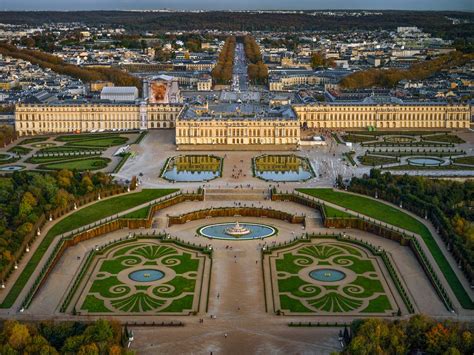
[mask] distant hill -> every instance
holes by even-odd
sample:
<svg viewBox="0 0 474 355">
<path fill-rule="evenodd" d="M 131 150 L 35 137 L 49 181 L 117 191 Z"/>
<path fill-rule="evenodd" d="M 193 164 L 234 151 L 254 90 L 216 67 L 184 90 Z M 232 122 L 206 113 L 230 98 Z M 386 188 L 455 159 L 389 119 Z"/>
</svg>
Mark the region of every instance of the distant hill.
<svg viewBox="0 0 474 355">
<path fill-rule="evenodd" d="M 474 23 L 474 14 L 466 12 L 405 11 L 373 11 L 373 15 L 359 16 L 323 16 L 320 11 L 316 15 L 312 15 L 313 11 L 306 11 L 299 13 L 249 12 L 212 11 L 199 13 L 189 12 L 142 12 L 138 13 L 134 11 L 69 11 L 65 12 L 55 11 L 12 11 L 10 12 L 0 12 L 0 17 L 3 23 L 18 24 L 32 24 L 37 25 L 49 22 L 80 22 L 92 25 L 96 24 L 123 25 L 130 29 L 143 30 L 169 30 L 178 29 L 182 30 L 201 29 L 242 30 L 326 30 L 371 29 L 381 28 L 394 29 L 398 26 L 418 26 L 426 29 L 441 29 L 445 27 L 453 27 L 450 18 L 462 18 Z M 458 25 L 455 27 L 462 27 L 467 25 Z M 353 9 L 348 12 L 358 12 Z M 136 21 L 138 16 L 141 21 Z"/>
</svg>

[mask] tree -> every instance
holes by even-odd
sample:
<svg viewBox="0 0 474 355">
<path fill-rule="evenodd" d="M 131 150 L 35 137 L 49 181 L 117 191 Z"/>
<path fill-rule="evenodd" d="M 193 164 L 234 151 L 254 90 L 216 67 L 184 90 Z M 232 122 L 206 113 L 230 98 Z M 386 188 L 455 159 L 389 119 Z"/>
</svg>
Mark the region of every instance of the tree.
<svg viewBox="0 0 474 355">
<path fill-rule="evenodd" d="M 68 170 L 64 169 L 62 170 L 60 170 L 57 174 L 57 178 L 58 184 L 59 186 L 67 189 L 67 188 L 71 186 L 71 179 L 73 176 L 72 172 Z"/>
<path fill-rule="evenodd" d="M 91 344 L 82 345 L 79 350 L 78 353 L 78 355 L 99 355 L 99 350 L 98 346 L 94 343 L 89 343 Z"/>
<path fill-rule="evenodd" d="M 19 215 L 21 218 L 25 218 L 26 216 L 30 214 L 34 207 L 37 205 L 37 201 L 35 197 L 29 192 L 25 192 L 25 193 L 22 198 L 19 208 Z"/>
<path fill-rule="evenodd" d="M 28 328 L 26 325 L 15 322 L 11 328 L 9 337 L 8 342 L 11 347 L 16 350 L 21 350 L 26 347 L 26 345 L 31 341 L 31 336 Z"/>
<path fill-rule="evenodd" d="M 311 59 L 311 65 L 313 69 L 320 68 L 324 68 L 333 67 L 334 65 L 334 60 L 331 58 L 326 58 L 322 52 L 316 52 L 312 54 Z"/>
<path fill-rule="evenodd" d="M 93 191 L 94 187 L 92 180 L 89 176 L 85 174 L 82 179 L 81 183 L 81 187 L 87 192 L 89 192 Z"/>
<path fill-rule="evenodd" d="M 432 353 L 437 354 L 441 354 L 448 349 L 449 345 L 449 330 L 445 328 L 444 324 L 438 323 L 432 327 L 426 334 L 427 350 Z"/>
<path fill-rule="evenodd" d="M 67 191 L 63 189 L 59 189 L 55 197 L 55 200 L 54 200 L 57 207 L 62 208 L 66 208 L 69 203 L 70 202 L 74 199 L 73 198 Z"/>
</svg>

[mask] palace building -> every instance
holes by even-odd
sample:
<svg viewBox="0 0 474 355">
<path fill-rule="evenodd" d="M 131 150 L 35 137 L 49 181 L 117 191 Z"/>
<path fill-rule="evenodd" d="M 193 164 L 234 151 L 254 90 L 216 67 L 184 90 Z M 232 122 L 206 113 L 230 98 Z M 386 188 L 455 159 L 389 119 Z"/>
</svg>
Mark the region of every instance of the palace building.
<svg viewBox="0 0 474 355">
<path fill-rule="evenodd" d="M 271 149 L 276 146 L 280 149 L 294 149 L 298 146 L 300 139 L 300 127 L 299 120 L 290 105 L 275 108 L 254 104 L 234 104 L 205 105 L 197 107 L 186 107 L 177 118 L 176 125 L 176 143 L 179 149 L 201 149 L 205 147 L 213 149 L 231 149 L 235 148 L 246 149 L 262 149 L 262 145 L 266 145 L 265 149 Z"/>
<path fill-rule="evenodd" d="M 17 104 L 15 112 L 15 128 L 18 136 L 57 133 L 63 133 L 120 130 L 129 130 L 163 128 L 174 128 L 176 119 L 183 106 L 179 104 L 150 104 L 145 102 L 137 103 L 74 103 L 63 102 L 51 104 Z"/>
<path fill-rule="evenodd" d="M 470 105 L 464 104 L 452 104 L 436 102 L 428 103 L 412 103 L 393 100 L 386 102 L 377 102 L 372 99 L 356 102 L 333 102 L 298 104 L 290 105 L 282 103 L 273 106 L 256 103 L 233 102 L 229 103 L 196 103 L 184 105 L 180 103 L 152 103 L 147 99 L 128 103 L 104 101 L 91 102 L 73 101 L 62 101 L 46 104 L 17 104 L 15 115 L 15 127 L 19 136 L 55 133 L 88 132 L 118 130 L 175 129 L 177 149 L 296 149 L 300 143 L 300 128 L 327 129 L 341 130 L 346 129 L 364 129 L 371 127 L 378 129 L 466 129 L 470 127 L 471 113 Z"/>
<path fill-rule="evenodd" d="M 463 129 L 470 128 L 470 109 L 469 105 L 432 102 L 433 103 L 385 103 L 381 104 L 375 103 L 364 103 L 346 102 L 344 103 L 318 103 L 293 106 L 303 127 L 334 129 L 352 129 L 372 127 L 379 129 L 408 128 Z"/>
</svg>

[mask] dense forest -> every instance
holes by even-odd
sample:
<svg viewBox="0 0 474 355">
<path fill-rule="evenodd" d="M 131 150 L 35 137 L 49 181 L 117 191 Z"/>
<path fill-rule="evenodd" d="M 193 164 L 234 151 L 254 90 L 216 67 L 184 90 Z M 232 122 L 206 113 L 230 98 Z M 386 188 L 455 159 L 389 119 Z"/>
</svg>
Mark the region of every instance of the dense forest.
<svg viewBox="0 0 474 355">
<path fill-rule="evenodd" d="M 113 186 L 110 176 L 100 172 L 94 174 L 86 173 L 77 173 L 65 170 L 53 173 L 16 172 L 10 177 L 0 178 L 0 273 L 11 262 L 26 236 L 33 231 L 33 227 L 42 215 L 47 215 L 56 208 L 64 208 L 76 198 L 100 189 Z"/>
<path fill-rule="evenodd" d="M 235 37 L 232 36 L 227 38 L 219 54 L 218 60 L 211 73 L 213 80 L 215 84 L 223 84 L 228 85 L 232 80 L 233 68 L 235 51 L 236 41 Z"/>
<path fill-rule="evenodd" d="M 326 30 L 335 31 L 361 29 L 366 30 L 372 30 L 381 28 L 394 29 L 398 26 L 418 26 L 436 35 L 448 35 L 452 33 L 461 38 L 466 38 L 468 32 L 472 38 L 473 30 L 474 14 L 469 12 L 441 11 L 373 11 L 373 14 L 362 16 L 325 16 L 321 12 L 311 15 L 314 11 L 307 11 L 295 13 L 259 12 L 240 12 L 220 11 L 198 12 L 141 12 L 137 15 L 135 11 L 70 11 L 66 12 L 50 11 L 36 11 L 0 12 L 0 18 L 7 19 L 2 22 L 20 25 L 28 24 L 37 25 L 56 22 L 65 23 L 75 23 L 79 19 L 84 23 L 90 25 L 97 25 L 101 24 L 118 26 L 122 25 L 131 30 L 144 31 L 171 30 L 198 30 L 209 29 L 232 30 L 279 30 L 283 31 L 306 30 Z M 447 17 L 470 20 L 470 23 L 453 26 L 451 20 Z M 136 20 L 139 15 L 140 21 Z"/>
<path fill-rule="evenodd" d="M 456 51 L 437 57 L 437 58 L 413 64 L 410 68 L 405 70 L 399 69 L 372 69 L 356 72 L 349 75 L 342 79 L 341 86 L 348 89 L 354 89 L 376 87 L 394 87 L 400 80 L 422 80 L 427 78 L 440 71 L 462 65 L 474 60 L 474 53 L 469 54 L 465 54 Z"/>
<path fill-rule="evenodd" d="M 21 323 L 17 321 L 4 321 L 0 335 L 0 354 L 47 354 L 51 355 L 58 354 L 100 354 L 119 355 L 134 354 L 121 346 L 123 334 L 121 325 L 117 322 L 104 320 L 97 320 L 95 323 L 87 324 L 79 322 L 52 322 L 30 323 Z"/>
<path fill-rule="evenodd" d="M 141 89 L 142 84 L 140 80 L 121 70 L 112 68 L 86 68 L 66 63 L 60 58 L 54 55 L 35 50 L 25 49 L 20 49 L 12 45 L 0 42 L 0 54 L 25 60 L 44 68 L 48 68 L 59 74 L 68 75 L 84 82 L 105 81 L 111 81 L 118 86 L 134 86 Z"/>
<path fill-rule="evenodd" d="M 411 354 L 450 355 L 473 354 L 474 350 L 474 335 L 468 324 L 448 320 L 440 322 L 423 315 L 416 315 L 407 320 L 390 321 L 382 319 L 367 319 L 353 322 L 351 337 L 346 333 L 344 337 L 350 342 L 342 354 L 347 355 L 394 354 Z"/>
<path fill-rule="evenodd" d="M 352 178 L 349 190 L 372 196 L 377 192 L 380 198 L 398 204 L 402 198 L 404 207 L 422 217 L 428 217 L 439 230 L 439 233 L 471 284 L 474 278 L 474 181 L 470 180 L 459 182 L 448 180 L 437 180 L 414 176 L 396 176 L 389 173 L 382 174 L 379 170 L 372 169 L 369 176 L 361 178 Z"/>
<path fill-rule="evenodd" d="M 259 45 L 256 42 L 254 37 L 250 36 L 244 36 L 244 47 L 245 53 L 248 63 L 248 73 L 249 79 L 252 83 L 257 84 L 266 84 L 268 79 L 268 69 L 267 65 L 263 63 L 262 57 Z"/>
</svg>

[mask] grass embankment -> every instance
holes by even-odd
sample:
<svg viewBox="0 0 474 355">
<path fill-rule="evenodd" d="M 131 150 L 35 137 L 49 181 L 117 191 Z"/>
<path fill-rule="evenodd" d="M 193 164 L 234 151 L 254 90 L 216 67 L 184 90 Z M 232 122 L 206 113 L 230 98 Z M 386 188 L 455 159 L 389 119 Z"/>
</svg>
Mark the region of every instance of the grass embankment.
<svg viewBox="0 0 474 355">
<path fill-rule="evenodd" d="M 131 193 L 115 197 L 89 205 L 69 215 L 61 220 L 52 227 L 42 241 L 32 256 L 1 305 L 0 308 L 9 308 L 12 306 L 29 279 L 31 275 L 37 267 L 44 254 L 56 236 L 70 231 L 124 211 L 134 207 L 151 201 L 177 191 L 177 189 L 146 189 L 136 193 Z"/>
<path fill-rule="evenodd" d="M 428 229 L 426 226 L 415 218 L 400 210 L 390 205 L 362 196 L 331 190 L 333 189 L 298 189 L 298 191 L 335 204 L 389 224 L 408 230 L 421 236 L 446 279 L 462 307 L 468 309 L 474 309 L 474 304 L 455 273 Z"/>
</svg>

